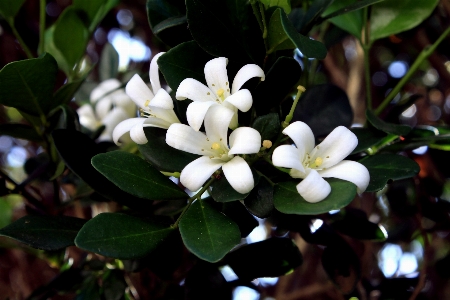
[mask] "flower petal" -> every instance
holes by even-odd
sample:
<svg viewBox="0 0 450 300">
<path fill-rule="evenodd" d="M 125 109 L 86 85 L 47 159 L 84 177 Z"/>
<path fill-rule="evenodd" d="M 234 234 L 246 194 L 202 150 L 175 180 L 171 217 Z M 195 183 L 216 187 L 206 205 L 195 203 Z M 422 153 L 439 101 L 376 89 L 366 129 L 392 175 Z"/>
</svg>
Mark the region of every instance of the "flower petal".
<svg viewBox="0 0 450 300">
<path fill-rule="evenodd" d="M 318 202 L 324 199 L 328 196 L 331 191 L 331 188 L 328 182 L 327 182 L 319 175 L 317 171 L 313 169 L 309 169 L 309 171 L 305 179 L 304 179 L 296 186 L 299 193 L 307 202 L 314 203 Z"/>
<path fill-rule="evenodd" d="M 113 104 L 110 97 L 106 97 L 104 98 L 103 98 L 98 101 L 97 102 L 95 106 L 95 112 L 98 118 L 98 119 L 102 120 L 111 112 L 113 108 Z"/>
<path fill-rule="evenodd" d="M 176 123 L 180 123 L 180 122 L 173 109 L 164 109 L 157 107 L 149 106 L 144 110 L 145 114 L 149 115 L 149 117 L 155 117 L 166 121 L 170 123 L 171 124 Z"/>
<path fill-rule="evenodd" d="M 172 99 L 168 93 L 163 89 L 158 89 L 154 97 L 150 102 L 150 106 L 156 107 L 164 109 L 173 109 L 174 105 Z"/>
<path fill-rule="evenodd" d="M 126 93 L 139 107 L 144 108 L 150 104 L 150 102 L 154 97 L 153 93 L 147 85 L 137 73 L 128 82 L 125 88 Z"/>
<path fill-rule="evenodd" d="M 228 62 L 228 59 L 224 57 L 220 57 L 211 60 L 206 63 L 204 69 L 205 77 L 208 87 L 217 95 L 218 95 L 217 91 L 221 89 L 224 97 L 227 98 L 230 94 L 230 85 L 228 79 L 227 71 L 226 67 Z"/>
<path fill-rule="evenodd" d="M 303 158 L 306 153 L 310 154 L 313 149 L 314 149 L 315 141 L 314 135 L 312 131 L 309 126 L 305 123 L 300 121 L 295 121 L 297 122 L 292 123 L 287 127 L 283 130 L 283 134 L 288 135 L 294 142 L 300 152 L 300 159 L 303 160 Z"/>
<path fill-rule="evenodd" d="M 326 178 L 330 177 L 337 178 L 344 180 L 349 181 L 355 184 L 357 188 L 358 193 L 361 193 L 365 191 L 368 185 L 370 180 L 370 176 L 369 172 L 365 166 L 357 162 L 346 160 L 344 160 L 339 163 L 328 169 L 319 171 L 318 172 L 321 176 Z"/>
<path fill-rule="evenodd" d="M 209 138 L 211 142 L 221 142 L 224 147 L 228 149 L 228 127 L 233 116 L 234 112 L 226 108 L 221 105 L 212 105 L 209 109 L 205 117 L 205 129 L 207 137 Z"/>
<path fill-rule="evenodd" d="M 103 118 L 102 122 L 105 126 L 105 129 L 99 137 L 99 141 L 111 141 L 112 139 L 112 134 L 114 129 L 118 124 L 124 120 L 126 120 L 128 117 L 123 109 L 119 108 L 115 108 Z"/>
<path fill-rule="evenodd" d="M 96 130 L 99 126 L 99 124 L 96 117 L 93 109 L 91 105 L 89 104 L 85 104 L 83 105 L 77 109 L 77 113 L 79 116 L 79 121 L 81 125 L 87 128 L 92 131 Z"/>
<path fill-rule="evenodd" d="M 216 102 L 212 101 L 202 102 L 204 101 L 197 101 L 199 102 L 194 102 L 190 103 L 186 111 L 186 115 L 188 123 L 191 127 L 197 131 L 199 130 L 202 124 L 206 114 L 210 107 L 217 104 Z"/>
<path fill-rule="evenodd" d="M 247 64 L 240 69 L 233 80 L 231 92 L 233 94 L 237 92 L 242 86 L 246 82 L 250 79 L 254 77 L 260 77 L 262 82 L 263 81 L 265 80 L 265 76 L 264 72 L 258 65 L 254 64 Z"/>
<path fill-rule="evenodd" d="M 213 91 L 212 91 L 206 86 L 202 83 L 194 79 L 190 78 L 185 78 L 180 84 L 177 89 L 176 94 L 176 100 L 182 100 L 189 99 L 195 101 L 216 101 L 218 100 L 216 96 Z"/>
<path fill-rule="evenodd" d="M 226 178 L 232 187 L 238 192 L 242 194 L 248 193 L 253 189 L 254 185 L 254 181 L 252 173 L 250 168 L 247 162 L 241 157 L 235 156 L 234 158 L 226 163 L 222 166 L 223 172 Z"/>
<path fill-rule="evenodd" d="M 343 126 L 339 126 L 334 129 L 319 145 L 315 147 L 311 154 L 311 159 L 313 160 L 318 157 L 322 158 L 322 163 L 319 168 L 328 168 L 336 164 L 341 161 L 351 153 L 356 147 L 358 143 L 358 140 L 355 134 L 345 127 Z"/>
<path fill-rule="evenodd" d="M 214 172 L 222 166 L 224 162 L 218 159 L 211 159 L 207 156 L 203 156 L 198 158 L 187 165 L 182 171 L 180 177 L 180 182 L 187 188 L 192 191 L 197 191 L 208 179 Z"/>
<path fill-rule="evenodd" d="M 103 81 L 95 88 L 94 88 L 90 94 L 90 99 L 91 103 L 95 103 L 99 100 L 106 94 L 108 93 L 108 97 L 110 92 L 117 89 L 121 86 L 121 82 L 118 80 L 114 78 Z"/>
<path fill-rule="evenodd" d="M 245 112 L 246 112 L 251 108 L 253 100 L 252 101 L 252 96 L 249 90 L 245 89 L 242 89 L 226 98 L 224 102 L 228 102 L 239 109 L 240 111 Z"/>
<path fill-rule="evenodd" d="M 260 133 L 256 130 L 252 128 L 248 127 L 239 127 L 233 131 L 230 135 L 229 139 L 230 149 L 229 154 L 249 154 L 258 153 L 261 147 L 261 137 Z"/>
<path fill-rule="evenodd" d="M 304 173 L 305 171 L 304 167 L 301 160 L 302 159 L 300 151 L 295 147 L 291 145 L 281 145 L 275 149 L 272 155 L 272 159 L 273 165 L 286 168 L 295 169 L 300 171 Z"/>
<path fill-rule="evenodd" d="M 119 140 L 123 135 L 131 130 L 132 127 L 136 125 L 142 127 L 142 125 L 146 119 L 147 118 L 130 118 L 132 119 L 127 119 L 119 123 L 114 129 L 112 133 L 112 137 L 114 142 L 116 145 L 120 145 Z M 139 142 L 140 141 L 144 141 L 142 137 L 138 137 Z M 145 140 L 144 144 L 148 141 L 146 140 Z M 143 137 L 145 138 L 145 133 Z"/>
<path fill-rule="evenodd" d="M 133 117 L 137 115 L 136 114 L 137 109 L 135 104 L 131 99 L 125 92 L 123 89 L 121 89 L 114 93 L 113 100 L 112 100 L 115 106 L 124 109 L 129 117 Z"/>
<path fill-rule="evenodd" d="M 159 70 L 157 62 L 158 58 L 166 52 L 161 52 L 156 55 L 155 55 L 151 61 L 150 66 L 149 73 L 150 81 L 152 88 L 152 90 L 155 94 L 160 88 L 161 90 L 161 86 L 159 76 Z"/>
<path fill-rule="evenodd" d="M 202 155 L 214 155 L 214 153 L 210 151 L 210 144 L 207 140 L 206 136 L 203 132 L 196 131 L 191 127 L 184 124 L 177 123 L 171 125 L 168 129 L 166 135 L 166 143 L 170 146 L 183 151 L 195 154 Z"/>
</svg>

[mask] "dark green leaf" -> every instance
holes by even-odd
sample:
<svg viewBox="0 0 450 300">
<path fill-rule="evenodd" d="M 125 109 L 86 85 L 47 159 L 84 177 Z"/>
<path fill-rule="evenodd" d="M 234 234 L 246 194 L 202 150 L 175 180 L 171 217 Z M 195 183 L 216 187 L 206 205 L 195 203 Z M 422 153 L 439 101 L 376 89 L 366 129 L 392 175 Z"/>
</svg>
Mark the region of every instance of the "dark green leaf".
<svg viewBox="0 0 450 300">
<path fill-rule="evenodd" d="M 221 213 L 216 210 L 204 200 L 196 200 L 182 217 L 179 226 L 180 232 L 185 246 L 195 255 L 204 260 L 211 262 L 217 262 L 229 251 L 240 242 L 241 234 L 236 223 Z"/>
<path fill-rule="evenodd" d="M 46 114 L 50 111 L 52 95 L 58 69 L 55 59 L 50 54 L 46 54 L 39 58 L 18 61 L 7 64 L 0 72 L 0 104 L 13 107 L 17 109 L 33 116 L 38 116 L 42 114 Z"/>
<path fill-rule="evenodd" d="M 101 213 L 94 218 L 88 221 L 81 229 L 76 237 L 75 242 L 76 246 L 82 249 L 110 257 L 122 259 L 134 259 L 142 257 L 150 253 L 170 235 L 175 229 L 147 218 L 133 216 L 121 213 Z"/>
<path fill-rule="evenodd" d="M 228 202 L 240 200 L 244 200 L 248 196 L 250 192 L 245 194 L 242 194 L 238 192 L 230 185 L 228 181 L 223 174 L 220 178 L 212 183 L 212 188 L 211 195 L 215 201 L 220 202 Z M 253 174 L 255 185 L 258 181 L 260 176 Z"/>
<path fill-rule="evenodd" d="M 307 34 L 311 29 L 316 22 L 316 21 L 320 16 L 322 13 L 334 0 L 314 0 L 306 12 L 299 25 L 298 23 L 296 27 L 301 32 Z"/>
<path fill-rule="evenodd" d="M 157 34 L 166 29 L 181 25 L 182 25 L 187 23 L 187 19 L 186 16 L 179 16 L 181 17 L 177 17 L 169 18 L 163 21 L 157 25 L 153 28 L 153 33 L 156 34 Z"/>
<path fill-rule="evenodd" d="M 263 3 L 266 10 L 271 7 L 278 7 L 282 8 L 285 12 L 287 14 L 289 14 L 291 11 L 291 5 L 290 0 L 258 0 L 262 3 Z"/>
<path fill-rule="evenodd" d="M 260 218 L 265 218 L 270 216 L 274 208 L 273 199 L 274 187 L 262 176 L 259 181 L 259 182 L 251 192 L 249 196 L 245 198 L 244 203 L 247 208 L 251 213 Z"/>
<path fill-rule="evenodd" d="M 225 263 L 229 265 L 240 279 L 244 281 L 250 281 L 256 278 L 263 277 L 278 277 L 292 272 L 296 268 L 302 264 L 303 258 L 298 248 L 292 240 L 288 238 L 272 238 L 263 241 L 243 246 L 228 254 L 225 258 Z"/>
<path fill-rule="evenodd" d="M 39 136 L 34 128 L 28 125 L 24 124 L 14 123 L 16 124 L 0 124 L 0 135 L 5 135 L 10 136 L 16 138 L 27 140 L 35 142 L 39 142 L 43 141 L 41 137 L 42 136 Z"/>
<path fill-rule="evenodd" d="M 351 131 L 357 136 L 358 140 L 358 144 L 351 154 L 359 153 L 360 152 L 364 151 L 380 142 L 383 139 L 387 136 L 384 132 L 367 128 L 351 128 Z"/>
<path fill-rule="evenodd" d="M 18 12 L 25 1 L 26 0 L 3 0 L 1 1 L 0 2 L 0 15 L 1 15 L 6 18 L 14 18 Z"/>
<path fill-rule="evenodd" d="M 261 134 L 261 139 L 262 141 L 267 140 L 272 140 L 276 137 L 280 130 L 281 126 L 280 120 L 278 114 L 274 113 L 271 113 L 266 115 L 256 118 L 252 126 L 255 129 Z"/>
<path fill-rule="evenodd" d="M 400 136 L 404 136 L 408 134 L 411 130 L 413 128 L 409 127 L 411 126 L 394 124 L 385 122 L 376 116 L 374 112 L 370 110 L 367 110 L 366 113 L 367 120 L 377 129 L 383 131 L 387 133 L 396 135 Z"/>
<path fill-rule="evenodd" d="M 301 97 L 299 102 L 295 110 L 292 122 L 297 121 L 302 121 L 309 125 L 316 137 L 327 135 L 338 126 L 350 127 L 353 120 L 353 112 L 346 94 L 343 90 L 336 86 L 331 84 L 323 84 L 310 87 L 306 91 Z"/>
<path fill-rule="evenodd" d="M 114 269 L 112 270 L 108 270 L 104 275 L 102 279 L 102 287 L 103 293 L 105 300 L 122 300 L 124 296 L 126 290 L 128 286 L 124 278 L 124 272 L 118 269 Z"/>
<path fill-rule="evenodd" d="M 69 103 L 74 97 L 75 94 L 84 82 L 87 76 L 87 73 L 83 78 L 67 83 L 57 90 L 54 95 L 52 101 L 52 105 L 50 107 L 55 108 L 60 105 L 64 105 Z"/>
<path fill-rule="evenodd" d="M 136 155 L 122 151 L 111 151 L 113 152 L 102 153 L 97 155 L 92 158 L 92 165 L 101 173 L 112 182 L 124 191 L 140 198 L 154 200 L 167 200 L 185 198 L 189 196 L 167 177 Z"/>
<path fill-rule="evenodd" d="M 239 227 L 239 229 L 243 238 L 247 237 L 259 224 L 252 214 L 250 214 L 243 204 L 238 201 L 223 203 L 222 211 L 225 215 L 233 220 Z"/>
<path fill-rule="evenodd" d="M 188 164 L 199 157 L 199 156 L 170 147 L 165 141 L 166 131 L 167 130 L 153 127 L 145 127 L 144 131 L 148 141 L 146 144 L 138 145 L 139 150 L 144 157 L 151 162 L 154 167 L 161 171 L 174 172 L 179 172 Z"/>
<path fill-rule="evenodd" d="M 329 19 L 329 21 L 338 27 L 350 33 L 357 38 L 360 39 L 363 25 L 363 10 L 353 11 L 348 13 L 342 14 L 333 18 Z M 334 1 L 327 9 L 323 14 L 325 16 L 332 13 L 343 10 L 350 6 L 363 1 L 347 0 L 342 0 L 338 1 Z"/>
<path fill-rule="evenodd" d="M 323 18 L 324 20 L 336 17 L 345 14 L 355 11 L 374 4 L 379 2 L 386 1 L 384 0 L 360 0 L 358 1 L 353 3 L 341 8 L 342 9 L 335 10 L 335 7 L 331 7 L 331 9 L 329 9 L 323 14 Z M 337 1 L 332 4 L 336 3 L 341 6 L 342 6 L 342 1 Z"/>
<path fill-rule="evenodd" d="M 213 264 L 202 261 L 198 261 L 189 271 L 187 274 L 184 286 L 185 286 L 185 292 L 184 296 L 178 297 L 172 299 L 177 299 L 194 300 L 203 299 L 226 300 L 233 299 L 232 290 L 232 285 L 227 282 L 216 264 Z"/>
<path fill-rule="evenodd" d="M 116 78 L 118 72 L 119 64 L 119 54 L 111 44 L 106 43 L 102 51 L 99 64 L 99 75 L 101 82 L 112 78 Z"/>
<path fill-rule="evenodd" d="M 85 224 L 86 220 L 65 216 L 36 216 L 30 215 L 21 218 L 0 230 L 0 235 L 12 238 L 34 248 L 46 250 L 50 251 L 62 249 L 69 246 L 74 245 L 74 240 L 77 234 L 84 224 Z"/>
<path fill-rule="evenodd" d="M 73 7 L 80 11 L 84 11 L 80 16 L 80 17 L 89 29 L 90 32 L 92 32 L 100 21 L 104 18 L 108 11 L 119 4 L 120 0 L 73 0 Z"/>
<path fill-rule="evenodd" d="M 274 188 L 274 205 L 277 210 L 283 213 L 289 214 L 314 215 L 330 212 L 328 211 L 339 209 L 348 205 L 353 200 L 356 195 L 356 186 L 350 182 L 333 178 L 327 178 L 326 181 L 331 185 L 331 193 L 322 201 L 315 203 L 310 203 L 303 199 L 297 191 L 296 186 L 299 182 L 286 182 L 278 183 Z"/>
<path fill-rule="evenodd" d="M 271 53 L 278 50 L 292 49 L 297 48 L 307 57 L 312 58 L 324 59 L 328 51 L 322 43 L 311 39 L 300 34 L 297 31 L 282 9 L 278 8 L 273 13 L 269 21 L 268 36 L 267 40 L 269 49 L 267 52 Z"/>
<path fill-rule="evenodd" d="M 205 83 L 204 67 L 207 62 L 214 58 L 202 50 L 195 41 L 191 41 L 180 44 L 161 56 L 158 60 L 158 66 L 171 89 L 175 91 L 177 90 L 180 83 L 186 78 L 192 78 Z"/>
<path fill-rule="evenodd" d="M 371 156 L 359 162 L 364 165 L 369 170 L 370 176 L 370 183 L 366 190 L 367 192 L 371 192 L 381 190 L 390 180 L 398 180 L 412 177 L 419 173 L 420 169 L 419 165 L 414 161 L 404 156 L 392 154 L 380 154 Z"/>
</svg>

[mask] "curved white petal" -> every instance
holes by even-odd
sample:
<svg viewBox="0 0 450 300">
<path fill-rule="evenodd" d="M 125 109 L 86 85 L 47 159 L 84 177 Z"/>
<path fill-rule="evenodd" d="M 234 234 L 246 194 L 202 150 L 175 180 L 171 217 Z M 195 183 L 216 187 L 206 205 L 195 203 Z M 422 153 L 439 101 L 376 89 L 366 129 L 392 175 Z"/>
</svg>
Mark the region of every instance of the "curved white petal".
<svg viewBox="0 0 450 300">
<path fill-rule="evenodd" d="M 173 109 L 164 109 L 156 107 L 150 106 L 145 109 L 146 116 L 150 117 L 154 117 L 159 118 L 168 122 L 172 124 L 173 123 L 180 123 L 180 122 Z"/>
<path fill-rule="evenodd" d="M 194 79 L 191 78 L 187 78 L 182 81 L 177 89 L 176 94 L 176 100 L 182 100 L 189 99 L 195 101 L 218 101 L 216 96 L 213 91 L 212 91 L 206 86 L 202 83 Z"/>
<path fill-rule="evenodd" d="M 214 172 L 222 166 L 224 162 L 220 160 L 216 159 L 211 159 L 207 156 L 203 156 L 188 164 L 182 171 L 180 177 L 180 182 L 187 188 L 192 191 L 197 191 L 208 179 Z"/>
<path fill-rule="evenodd" d="M 124 120 L 126 120 L 128 117 L 123 109 L 119 108 L 114 108 L 110 113 L 106 115 L 102 122 L 105 126 L 105 129 L 99 137 L 100 142 L 101 141 L 111 141 L 112 139 L 112 134 L 114 129 L 118 124 Z"/>
<path fill-rule="evenodd" d="M 239 109 L 239 110 L 243 112 L 247 112 L 251 107 L 253 102 L 252 96 L 249 90 L 245 89 L 242 89 L 226 98 L 224 102 L 228 102 Z"/>
<path fill-rule="evenodd" d="M 157 62 L 158 58 L 166 52 L 161 52 L 156 55 L 155 55 L 151 61 L 150 66 L 149 73 L 150 81 L 152 88 L 152 90 L 155 94 L 160 88 L 161 90 L 161 86 L 159 76 L 159 70 Z"/>
<path fill-rule="evenodd" d="M 254 64 L 247 64 L 240 69 L 233 80 L 231 92 L 233 94 L 237 92 L 248 80 L 254 77 L 260 77 L 262 82 L 263 81 L 265 80 L 265 76 L 264 72 L 258 65 Z"/>
<path fill-rule="evenodd" d="M 316 170 L 310 169 L 308 174 L 305 179 L 302 180 L 296 187 L 299 193 L 307 202 L 314 203 L 318 202 L 324 199 L 328 196 L 331 191 L 331 188 L 328 182 L 327 182 L 318 174 Z"/>
<path fill-rule="evenodd" d="M 168 129 L 166 135 L 166 143 L 170 146 L 183 151 L 195 154 L 202 155 L 213 155 L 214 153 L 210 152 L 210 145 L 205 134 L 201 132 L 196 131 L 189 126 L 182 124 L 177 123 L 171 125 Z"/>
<path fill-rule="evenodd" d="M 234 112 L 226 108 L 221 105 L 214 105 L 209 108 L 206 114 L 205 119 L 205 129 L 207 137 L 213 142 L 221 142 L 228 150 L 228 128 L 230 121 L 233 116 Z"/>
<path fill-rule="evenodd" d="M 139 107 L 144 108 L 149 105 L 151 101 L 154 97 L 153 93 L 147 85 L 138 74 L 135 74 L 130 80 L 127 84 L 125 88 L 126 93 Z"/>
<path fill-rule="evenodd" d="M 252 128 L 248 127 L 241 127 L 234 130 L 230 135 L 229 139 L 230 149 L 229 154 L 249 154 L 258 153 L 261 147 L 261 137 L 260 133 L 256 130 Z"/>
<path fill-rule="evenodd" d="M 300 151 L 295 147 L 291 145 L 281 145 L 275 149 L 272 155 L 272 161 L 273 165 L 286 168 L 295 169 L 300 171 L 304 173 L 305 171 L 304 167 L 301 160 Z"/>
<path fill-rule="evenodd" d="M 295 121 L 297 122 L 292 123 L 287 127 L 283 130 L 283 134 L 287 135 L 292 139 L 299 150 L 302 158 L 307 153 L 311 154 L 315 144 L 315 140 L 314 135 L 312 131 L 309 126 L 305 123 L 300 121 Z"/>
<path fill-rule="evenodd" d="M 154 117 L 149 117 L 145 119 L 143 126 L 146 127 L 156 127 L 166 129 L 167 129 L 174 123 L 167 122 L 166 120 Z"/>
<path fill-rule="evenodd" d="M 91 103 L 95 103 L 99 100 L 106 94 L 112 91 L 117 89 L 121 86 L 121 82 L 118 80 L 114 78 L 110 79 L 108 79 L 102 82 L 95 88 L 94 88 L 90 94 L 90 99 Z"/>
<path fill-rule="evenodd" d="M 95 106 L 95 112 L 97 116 L 100 120 L 102 120 L 111 112 L 113 108 L 113 104 L 110 97 L 106 97 L 104 98 L 103 98 L 98 101 L 97 102 Z"/>
<path fill-rule="evenodd" d="M 130 133 L 130 137 L 135 143 L 140 144 L 145 144 L 149 141 L 148 140 L 145 135 L 144 128 L 142 125 L 138 124 L 137 124 L 131 128 Z"/>
<path fill-rule="evenodd" d="M 129 117 L 133 117 L 137 115 L 136 114 L 137 109 L 135 104 L 131 99 L 125 92 L 124 90 L 118 90 L 119 93 L 115 93 L 113 98 L 113 102 L 115 106 L 124 109 Z"/>
<path fill-rule="evenodd" d="M 206 63 L 204 68 L 205 78 L 208 86 L 217 96 L 217 91 L 221 89 L 223 90 L 223 95 L 226 99 L 230 94 L 230 84 L 228 80 L 227 70 L 226 68 L 228 61 L 228 59 L 224 57 L 220 57 L 211 60 Z"/>
<path fill-rule="evenodd" d="M 358 140 L 355 134 L 345 127 L 343 126 L 339 126 L 334 129 L 311 153 L 312 160 L 318 157 L 322 158 L 323 161 L 319 168 L 328 168 L 336 164 L 341 161 L 351 153 L 356 147 L 358 143 Z"/>
<path fill-rule="evenodd" d="M 158 89 L 154 97 L 150 102 L 150 106 L 156 107 L 164 109 L 173 109 L 174 107 L 172 99 L 168 93 L 163 89 Z"/>
<path fill-rule="evenodd" d="M 206 114 L 210 107 L 217 104 L 216 102 L 212 101 L 202 102 L 204 101 L 197 101 L 199 102 L 194 102 L 190 103 L 186 111 L 186 115 L 188 123 L 191 127 L 197 131 L 199 130 L 202 124 Z"/>
<path fill-rule="evenodd" d="M 239 124 L 238 123 L 238 116 L 237 109 L 235 109 L 235 111 L 229 125 L 229 128 L 233 130 L 237 128 Z"/>
<path fill-rule="evenodd" d="M 96 116 L 92 107 L 90 104 L 85 104 L 83 105 L 77 109 L 77 113 L 79 116 L 79 121 L 81 125 L 87 128 L 92 131 L 96 130 L 99 126 L 100 126 Z"/>
<path fill-rule="evenodd" d="M 344 160 L 339 163 L 328 169 L 319 171 L 318 172 L 321 176 L 326 178 L 331 177 L 349 181 L 355 184 L 357 188 L 358 193 L 361 193 L 365 191 L 368 185 L 370 180 L 370 176 L 369 172 L 365 166 L 357 162 L 346 160 Z"/>
<path fill-rule="evenodd" d="M 247 162 L 242 158 L 236 155 L 234 158 L 226 163 L 222 167 L 223 173 L 230 184 L 238 193 L 244 194 L 249 192 L 253 189 L 254 185 L 254 181 L 252 173 L 250 168 Z"/>
<path fill-rule="evenodd" d="M 146 119 L 144 118 L 130 118 L 132 119 L 127 119 L 119 123 L 114 129 L 112 133 L 112 137 L 114 142 L 116 145 L 120 145 L 119 140 L 124 134 L 130 131 L 132 127 L 136 125 L 142 127 L 142 125 Z M 146 140 L 145 143 L 147 142 Z"/>
</svg>

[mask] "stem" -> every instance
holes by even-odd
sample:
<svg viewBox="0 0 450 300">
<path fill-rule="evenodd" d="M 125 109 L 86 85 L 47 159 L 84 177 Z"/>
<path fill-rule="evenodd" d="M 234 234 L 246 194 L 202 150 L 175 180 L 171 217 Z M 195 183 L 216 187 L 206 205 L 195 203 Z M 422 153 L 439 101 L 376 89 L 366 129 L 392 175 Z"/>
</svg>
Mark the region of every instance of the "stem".
<svg viewBox="0 0 450 300">
<path fill-rule="evenodd" d="M 406 75 L 402 78 L 378 107 L 374 112 L 378 115 L 386 108 L 395 96 L 399 93 L 402 88 L 417 70 L 424 60 L 428 58 L 436 49 L 439 45 L 446 37 L 450 32 L 450 27 L 445 30 L 437 40 L 430 46 L 425 47 L 414 62 L 408 71 Z"/>
<path fill-rule="evenodd" d="M 170 176 L 178 178 L 180 177 L 180 172 L 167 172 L 161 171 L 162 174 L 166 176 L 170 177 Z"/>
<path fill-rule="evenodd" d="M 31 52 L 25 43 L 16 29 L 14 23 L 14 19 L 10 17 L 6 19 L 11 28 L 14 35 L 18 41 L 28 58 L 34 58 L 33 54 Z"/>
<path fill-rule="evenodd" d="M 264 27 L 262 22 L 260 13 L 259 13 L 257 5 L 255 0 L 251 0 L 250 2 L 251 2 L 252 9 L 255 16 L 262 32 L 264 32 Z"/>
<path fill-rule="evenodd" d="M 267 37 L 268 35 L 267 24 L 265 16 L 265 11 L 264 6 L 260 1 L 259 3 L 260 13 L 262 18 L 263 32 L 263 38 L 266 51 L 266 55 L 269 54 L 268 51 Z"/>
<path fill-rule="evenodd" d="M 38 48 L 38 53 L 41 54 L 44 52 L 45 39 L 44 34 L 45 36 L 45 28 L 46 18 L 45 20 L 46 12 L 46 0 L 40 0 L 40 23 L 39 30 L 40 40 Z"/>
<path fill-rule="evenodd" d="M 387 136 L 376 145 L 371 147 L 370 149 L 371 149 L 370 155 L 376 154 L 379 150 L 383 148 L 390 143 L 398 138 L 398 136 L 393 134 L 388 134 Z"/>
<path fill-rule="evenodd" d="M 295 109 L 298 103 L 299 99 L 303 92 L 305 92 L 306 89 L 302 86 L 299 85 L 297 88 L 298 91 L 296 97 L 289 113 L 286 117 L 283 123 L 281 124 L 283 129 L 287 127 L 292 119 L 295 111 Z"/>
<path fill-rule="evenodd" d="M 362 47 L 364 51 L 364 64 L 365 74 L 366 94 L 367 108 L 372 110 L 372 97 L 371 93 L 370 60 L 370 50 L 371 46 L 370 41 L 370 26 L 368 20 L 368 13 L 369 15 L 368 7 L 365 7 L 363 15 L 364 19 L 363 21 L 364 27 L 363 35 L 362 40 Z"/>
</svg>

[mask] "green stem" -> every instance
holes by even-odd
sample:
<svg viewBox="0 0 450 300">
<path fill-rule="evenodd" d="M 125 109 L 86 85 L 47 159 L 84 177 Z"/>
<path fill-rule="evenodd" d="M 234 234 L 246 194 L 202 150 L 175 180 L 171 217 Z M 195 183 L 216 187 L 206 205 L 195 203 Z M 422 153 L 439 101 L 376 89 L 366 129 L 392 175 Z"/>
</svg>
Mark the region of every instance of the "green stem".
<svg viewBox="0 0 450 300">
<path fill-rule="evenodd" d="M 371 46 L 369 32 L 370 34 L 370 27 L 368 21 L 368 7 L 365 7 L 363 15 L 364 17 L 363 23 L 364 25 L 364 29 L 363 33 L 364 35 L 362 41 L 362 47 L 364 51 L 364 62 L 365 76 L 367 109 L 372 109 L 372 98 L 371 89 L 370 56 L 370 50 Z"/>
<path fill-rule="evenodd" d="M 167 172 L 161 171 L 162 174 L 169 177 L 172 176 L 178 178 L 180 177 L 180 172 Z"/>
<path fill-rule="evenodd" d="M 14 24 L 14 18 L 11 17 L 6 19 L 11 28 L 13 33 L 19 42 L 19 43 L 24 51 L 28 58 L 34 58 L 33 54 L 31 52 L 21 37 L 16 28 Z"/>
<path fill-rule="evenodd" d="M 39 28 L 40 40 L 38 48 L 38 53 L 41 54 L 44 52 L 45 38 L 45 33 L 46 17 L 45 19 L 46 13 L 46 0 L 40 0 L 40 23 Z"/>
<path fill-rule="evenodd" d="M 427 59 L 436 49 L 439 45 L 446 37 L 450 32 L 450 27 L 445 30 L 437 40 L 430 46 L 425 47 L 416 59 L 406 74 L 397 84 L 383 101 L 374 112 L 378 115 L 385 109 L 396 95 L 400 92 L 402 88 L 414 74 L 425 59 Z"/>
<path fill-rule="evenodd" d="M 370 155 L 376 154 L 377 152 L 392 142 L 398 138 L 398 136 L 393 134 L 388 134 L 384 139 L 380 141 L 377 145 L 370 147 Z"/>
<path fill-rule="evenodd" d="M 302 94 L 306 89 L 302 86 L 298 86 L 297 89 L 298 91 L 295 99 L 294 100 L 293 104 L 289 113 L 286 117 L 283 123 L 281 124 L 283 129 L 287 127 L 292 119 L 295 111 L 295 109 Z"/>
</svg>

